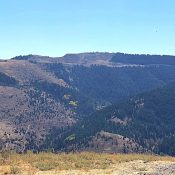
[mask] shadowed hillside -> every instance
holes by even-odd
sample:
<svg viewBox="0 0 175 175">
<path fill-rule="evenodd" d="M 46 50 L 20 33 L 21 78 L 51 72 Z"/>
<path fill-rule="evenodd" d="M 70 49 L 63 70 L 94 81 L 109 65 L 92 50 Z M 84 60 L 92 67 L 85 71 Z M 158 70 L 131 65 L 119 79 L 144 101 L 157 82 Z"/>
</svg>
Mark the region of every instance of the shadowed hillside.
<svg viewBox="0 0 175 175">
<path fill-rule="evenodd" d="M 55 139 L 56 131 L 51 132 L 50 138 L 54 138 L 52 143 L 55 149 L 59 149 L 59 146 L 66 150 L 91 150 L 105 152 L 122 152 L 126 153 L 131 152 L 153 152 L 163 154 L 175 155 L 174 148 L 175 140 L 175 125 L 174 127 L 175 120 L 174 116 L 175 110 L 174 106 L 175 104 L 175 85 L 173 84 L 171 85 L 138 95 L 116 105 L 109 106 L 104 109 L 89 116 L 79 123 L 64 135 L 63 140 Z M 61 142 L 63 144 L 57 144 Z"/>
</svg>

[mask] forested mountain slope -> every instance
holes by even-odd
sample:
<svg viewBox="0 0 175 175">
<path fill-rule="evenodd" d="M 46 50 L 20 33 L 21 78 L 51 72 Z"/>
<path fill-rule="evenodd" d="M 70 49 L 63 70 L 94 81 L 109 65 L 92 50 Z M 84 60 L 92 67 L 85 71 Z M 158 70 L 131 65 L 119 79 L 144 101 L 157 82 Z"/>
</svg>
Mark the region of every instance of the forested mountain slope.
<svg viewBox="0 0 175 175">
<path fill-rule="evenodd" d="M 46 139 L 50 132 L 55 131 L 59 137 L 70 131 L 70 128 L 74 127 L 77 122 L 89 119 L 89 115 L 106 107 L 143 92 L 149 91 L 166 85 L 175 81 L 175 57 L 171 56 L 157 56 L 131 55 L 126 59 L 120 57 L 125 54 L 103 53 L 93 52 L 95 53 L 68 54 L 59 58 L 46 57 L 36 55 L 18 56 L 10 60 L 4 60 L 0 61 L 0 112 L 1 138 L 0 142 L 3 149 L 7 147 L 21 151 L 27 149 L 40 150 L 45 147 Z M 56 147 L 61 148 L 62 143 Z M 100 120 L 99 126 L 103 124 Z"/>
<path fill-rule="evenodd" d="M 120 141 L 120 139 L 114 139 L 114 137 L 122 137 L 130 139 L 129 144 L 124 143 L 122 148 L 124 152 L 130 152 L 129 146 L 133 145 L 134 142 L 138 144 L 135 148 L 138 151 L 149 151 L 157 153 L 162 153 L 171 155 L 175 155 L 175 124 L 175 84 L 171 84 L 171 85 L 138 95 L 116 105 L 113 105 L 93 114 L 80 123 L 79 123 L 74 127 L 67 134 L 67 139 L 65 139 L 63 147 L 66 147 L 71 150 L 82 149 L 88 149 L 95 150 L 94 146 L 99 149 L 96 150 L 104 148 L 100 145 L 105 143 L 101 141 L 97 138 L 106 139 L 107 143 L 114 142 L 108 145 L 108 150 L 115 145 L 115 149 L 119 146 L 121 142 L 117 145 L 114 140 Z M 106 138 L 105 134 L 101 134 L 101 131 L 108 133 Z M 56 141 L 54 145 L 58 145 Z"/>
</svg>

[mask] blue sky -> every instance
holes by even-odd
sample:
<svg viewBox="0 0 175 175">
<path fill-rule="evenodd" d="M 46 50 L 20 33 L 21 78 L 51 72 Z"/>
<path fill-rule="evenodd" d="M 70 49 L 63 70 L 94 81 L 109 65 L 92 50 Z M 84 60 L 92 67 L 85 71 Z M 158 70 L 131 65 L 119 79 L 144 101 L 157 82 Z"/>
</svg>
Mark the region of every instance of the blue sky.
<svg viewBox="0 0 175 175">
<path fill-rule="evenodd" d="M 54 56 L 61 56 L 67 53 L 72 53 L 98 51 L 136 53 L 163 54 L 170 54 L 175 55 L 175 0 L 0 0 L 0 58 L 10 58 L 17 55 L 36 54 Z"/>
</svg>

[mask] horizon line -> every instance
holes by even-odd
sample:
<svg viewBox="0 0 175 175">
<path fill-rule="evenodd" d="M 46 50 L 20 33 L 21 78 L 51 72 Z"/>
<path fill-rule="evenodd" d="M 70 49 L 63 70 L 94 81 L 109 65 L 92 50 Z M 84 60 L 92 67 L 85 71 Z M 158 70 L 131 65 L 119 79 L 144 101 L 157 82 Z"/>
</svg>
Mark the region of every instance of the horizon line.
<svg viewBox="0 0 175 175">
<path fill-rule="evenodd" d="M 36 56 L 45 57 L 54 58 L 58 58 L 65 57 L 67 55 L 72 55 L 87 54 L 119 54 L 134 55 L 139 55 L 154 56 L 170 56 L 175 57 L 175 55 L 171 54 L 159 54 L 155 53 L 157 54 L 143 53 L 139 53 L 123 52 L 116 52 L 100 51 L 86 51 L 84 52 L 72 52 L 68 53 L 70 52 L 64 54 L 61 56 L 53 56 L 38 54 L 24 54 L 18 55 L 8 58 L 1 58 L 0 56 L 0 60 L 10 60 L 16 57 L 23 56 L 21 57 L 28 56 Z"/>
</svg>

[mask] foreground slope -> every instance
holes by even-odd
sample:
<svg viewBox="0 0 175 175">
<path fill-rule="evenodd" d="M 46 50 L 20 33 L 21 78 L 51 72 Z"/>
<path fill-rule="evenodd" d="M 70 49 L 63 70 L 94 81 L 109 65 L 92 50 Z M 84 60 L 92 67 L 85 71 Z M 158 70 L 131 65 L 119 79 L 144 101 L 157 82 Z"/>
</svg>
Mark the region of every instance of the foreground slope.
<svg viewBox="0 0 175 175">
<path fill-rule="evenodd" d="M 81 174 L 86 175 L 98 174 L 101 175 L 105 174 L 118 175 L 125 175 L 123 174 L 132 175 L 166 175 L 175 175 L 175 159 L 171 157 L 162 157 L 153 155 L 133 154 L 101 154 L 86 152 L 82 153 L 73 153 L 69 154 L 61 153 L 63 154 L 42 153 L 36 154 L 28 153 L 24 155 L 12 154 L 10 155 L 10 159 L 1 154 L 0 171 L 0 175 L 10 174 L 29 175 L 33 174 L 34 175 L 79 175 Z"/>
</svg>

